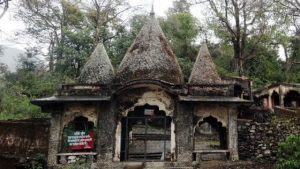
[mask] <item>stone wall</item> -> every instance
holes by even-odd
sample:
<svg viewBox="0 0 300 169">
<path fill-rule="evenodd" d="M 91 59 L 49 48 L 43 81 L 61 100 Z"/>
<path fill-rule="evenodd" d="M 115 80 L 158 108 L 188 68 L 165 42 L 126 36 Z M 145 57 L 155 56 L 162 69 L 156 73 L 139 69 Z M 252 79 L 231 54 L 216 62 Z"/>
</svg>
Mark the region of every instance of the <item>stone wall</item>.
<svg viewBox="0 0 300 169">
<path fill-rule="evenodd" d="M 256 160 L 277 161 L 277 156 L 278 143 L 282 142 L 288 135 L 293 134 L 300 134 L 300 120 L 298 119 L 280 120 L 278 119 L 274 120 L 270 123 L 258 123 L 254 121 L 246 120 L 238 120 L 238 140 L 240 160 L 252 160 L 252 161 Z"/>
<path fill-rule="evenodd" d="M 0 121 L 0 168 L 7 169 L 15 169 L 17 164 L 21 165 L 23 163 L 31 159 L 36 158 L 38 154 L 42 154 L 46 156 L 48 151 L 49 131 L 50 124 L 48 119 L 31 119 L 27 120 L 16 120 Z"/>
<path fill-rule="evenodd" d="M 49 129 L 49 119 L 31 119 L 29 120 L 3 121 L 0 121 L 0 148 L 1 156 L 16 157 L 22 157 L 26 158 L 31 157 L 38 153 L 47 154 L 48 149 Z"/>
</svg>

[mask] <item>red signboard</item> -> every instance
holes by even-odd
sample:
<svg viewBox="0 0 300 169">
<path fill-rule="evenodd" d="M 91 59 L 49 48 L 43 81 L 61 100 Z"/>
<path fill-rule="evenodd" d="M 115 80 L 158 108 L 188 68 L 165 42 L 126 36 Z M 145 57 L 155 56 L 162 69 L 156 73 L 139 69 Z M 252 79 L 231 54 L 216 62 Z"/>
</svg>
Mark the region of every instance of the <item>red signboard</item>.
<svg viewBox="0 0 300 169">
<path fill-rule="evenodd" d="M 76 150 L 89 149 L 93 149 L 94 147 L 94 142 L 95 138 L 94 131 L 92 130 L 88 131 L 68 131 L 66 143 L 66 145 L 69 149 Z"/>
</svg>

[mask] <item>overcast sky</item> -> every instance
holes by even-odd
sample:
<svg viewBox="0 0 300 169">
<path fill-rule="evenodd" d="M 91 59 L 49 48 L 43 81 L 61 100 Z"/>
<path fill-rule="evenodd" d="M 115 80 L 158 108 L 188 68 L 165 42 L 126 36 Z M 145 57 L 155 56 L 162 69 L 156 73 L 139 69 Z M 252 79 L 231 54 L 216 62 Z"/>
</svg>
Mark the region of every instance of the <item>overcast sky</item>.
<svg viewBox="0 0 300 169">
<path fill-rule="evenodd" d="M 25 26 L 21 21 L 17 21 L 13 16 L 13 11 L 17 10 L 15 4 L 16 4 L 18 0 L 13 0 L 11 1 L 10 2 L 10 6 L 8 10 L 2 19 L 0 19 L 0 45 L 10 46 L 11 47 L 15 47 L 19 49 L 23 49 L 27 46 L 25 45 L 30 45 L 31 42 L 25 39 L 22 39 L 16 38 L 15 34 L 16 32 L 24 30 Z M 174 0 L 158 0 L 154 1 L 154 6 L 155 12 L 157 16 L 165 16 L 165 14 L 168 9 L 168 8 L 172 6 L 172 1 Z M 151 9 L 152 0 L 129 0 L 131 6 L 139 6 L 142 11 L 150 11 Z"/>
<path fill-rule="evenodd" d="M 35 45 L 30 43 L 33 41 L 28 39 L 30 38 L 16 38 L 15 34 L 16 32 L 24 30 L 25 26 L 21 21 L 17 21 L 13 16 L 13 11 L 16 11 L 17 5 L 18 0 L 14 0 L 10 1 L 10 7 L 4 17 L 0 19 L 0 45 L 2 45 L 20 49 L 23 50 L 27 46 L 33 46 Z M 168 9 L 168 8 L 172 7 L 173 0 L 154 0 L 154 9 L 157 16 L 165 16 Z M 140 12 L 150 12 L 152 3 L 153 0 L 129 0 L 131 6 L 139 6 Z M 202 21 L 206 18 L 205 15 L 205 7 L 195 6 L 191 9 L 192 14 L 198 18 L 198 20 Z M 0 10 L 2 9 L 1 7 Z M 137 12 L 139 11 L 134 11 Z"/>
</svg>

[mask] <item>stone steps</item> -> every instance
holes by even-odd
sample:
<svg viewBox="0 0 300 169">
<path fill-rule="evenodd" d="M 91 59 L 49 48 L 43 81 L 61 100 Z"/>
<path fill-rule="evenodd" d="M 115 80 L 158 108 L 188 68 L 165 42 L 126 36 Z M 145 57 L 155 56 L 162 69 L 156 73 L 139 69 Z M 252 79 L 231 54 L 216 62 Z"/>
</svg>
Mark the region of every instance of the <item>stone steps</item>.
<svg viewBox="0 0 300 169">
<path fill-rule="evenodd" d="M 170 168 L 166 168 L 169 169 L 193 169 L 193 167 L 168 167 Z"/>
</svg>

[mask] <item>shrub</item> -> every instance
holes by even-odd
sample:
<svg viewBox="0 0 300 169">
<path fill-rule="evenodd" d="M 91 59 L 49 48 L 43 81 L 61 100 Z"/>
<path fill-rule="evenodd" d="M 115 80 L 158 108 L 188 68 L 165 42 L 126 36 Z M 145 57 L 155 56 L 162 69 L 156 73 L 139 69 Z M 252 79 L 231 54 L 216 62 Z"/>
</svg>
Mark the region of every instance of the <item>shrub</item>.
<svg viewBox="0 0 300 169">
<path fill-rule="evenodd" d="M 280 169 L 300 169 L 300 135 L 289 135 L 285 140 L 285 141 L 279 144 L 278 153 L 278 157 L 277 168 Z"/>
</svg>

